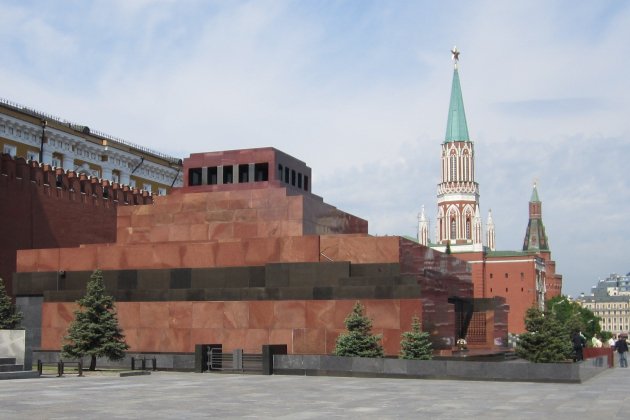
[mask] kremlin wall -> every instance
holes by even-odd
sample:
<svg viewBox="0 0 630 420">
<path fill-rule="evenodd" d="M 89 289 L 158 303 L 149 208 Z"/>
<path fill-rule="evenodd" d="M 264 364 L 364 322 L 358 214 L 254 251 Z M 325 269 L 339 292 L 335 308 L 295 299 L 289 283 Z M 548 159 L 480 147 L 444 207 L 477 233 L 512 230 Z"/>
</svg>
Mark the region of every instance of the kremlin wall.
<svg viewBox="0 0 630 420">
<path fill-rule="evenodd" d="M 121 207 L 152 203 L 152 197 L 147 193 L 124 186 L 62 169 L 27 161 L 23 158 L 14 158 L 7 154 L 2 154 L 0 158 L 0 217 L 4 222 L 0 228 L 3 239 L 0 243 L 0 278 L 4 279 L 8 295 L 13 295 L 11 278 L 16 269 L 16 251 L 22 249 L 52 248 L 59 247 L 76 247 L 82 244 L 115 242 L 116 236 L 116 208 Z"/>
</svg>

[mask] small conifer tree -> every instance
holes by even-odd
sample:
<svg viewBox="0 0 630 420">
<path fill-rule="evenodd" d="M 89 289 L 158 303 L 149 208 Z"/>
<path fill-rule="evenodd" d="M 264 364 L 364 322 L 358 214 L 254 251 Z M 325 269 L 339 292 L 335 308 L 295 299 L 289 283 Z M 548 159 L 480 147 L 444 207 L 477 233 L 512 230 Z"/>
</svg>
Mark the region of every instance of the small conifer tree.
<svg viewBox="0 0 630 420">
<path fill-rule="evenodd" d="M 412 320 L 412 330 L 402 334 L 401 349 L 400 359 L 428 360 L 432 359 L 432 346 L 429 333 L 422 331 L 420 322 L 418 317 L 414 316 Z"/>
<path fill-rule="evenodd" d="M 371 320 L 364 315 L 364 308 L 362 304 L 357 301 L 354 306 L 352 311 L 344 321 L 348 334 L 342 334 L 337 338 L 335 351 L 335 355 L 340 356 L 379 357 L 383 357 L 383 349 L 380 343 L 381 335 L 372 335 L 371 331 L 372 325 Z"/>
<path fill-rule="evenodd" d="M 105 288 L 101 271 L 95 269 L 87 285 L 87 291 L 85 296 L 77 301 L 80 307 L 75 313 L 75 319 L 69 327 L 68 334 L 64 339 L 67 343 L 62 346 L 62 357 L 80 358 L 89 355 L 91 359 L 89 370 L 95 370 L 97 357 L 106 357 L 110 360 L 119 360 L 123 358 L 128 347 L 118 323 L 113 298 L 105 293 Z"/>
<path fill-rule="evenodd" d="M 2 278 L 0 278 L 0 329 L 15 329 L 19 326 L 21 321 L 23 317 L 21 313 L 16 308 L 11 299 L 7 294 L 5 288 Z"/>
<path fill-rule="evenodd" d="M 526 333 L 520 335 L 516 350 L 517 356 L 536 363 L 550 363 L 564 361 L 571 359 L 573 351 L 569 332 L 567 328 L 561 324 L 551 312 L 544 313 L 536 308 L 531 308 L 527 310 L 525 318 Z"/>
</svg>

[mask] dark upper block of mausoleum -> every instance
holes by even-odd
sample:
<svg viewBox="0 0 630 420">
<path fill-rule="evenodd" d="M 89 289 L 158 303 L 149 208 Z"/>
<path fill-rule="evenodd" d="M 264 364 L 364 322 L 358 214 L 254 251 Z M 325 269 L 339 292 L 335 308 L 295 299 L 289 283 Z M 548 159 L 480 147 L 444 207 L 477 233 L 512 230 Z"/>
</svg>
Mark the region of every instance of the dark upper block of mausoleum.
<svg viewBox="0 0 630 420">
<path fill-rule="evenodd" d="M 286 187 L 288 191 L 306 193 L 311 193 L 311 169 L 302 161 L 271 147 L 266 148 L 246 149 L 192 154 L 184 160 L 184 184 L 183 191 L 187 192 L 216 191 L 224 191 L 244 189 L 278 187 Z"/>
</svg>

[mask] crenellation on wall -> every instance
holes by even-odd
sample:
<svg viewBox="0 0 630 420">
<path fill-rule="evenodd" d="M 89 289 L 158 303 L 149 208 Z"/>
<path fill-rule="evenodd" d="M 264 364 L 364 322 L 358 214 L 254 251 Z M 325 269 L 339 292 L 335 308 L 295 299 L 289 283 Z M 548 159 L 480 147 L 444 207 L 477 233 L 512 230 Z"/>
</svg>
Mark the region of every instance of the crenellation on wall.
<svg viewBox="0 0 630 420">
<path fill-rule="evenodd" d="M 52 197 L 76 199 L 72 194 L 53 194 L 44 187 L 54 187 L 63 191 L 78 192 L 97 199 L 106 200 L 111 199 L 117 205 L 137 205 L 152 204 L 155 194 L 125 185 L 117 183 L 69 170 L 52 166 L 48 164 L 40 164 L 35 161 L 27 161 L 22 157 L 14 158 L 8 154 L 2 154 L 0 161 L 0 175 L 5 176 L 8 181 L 25 182 L 30 182 L 40 187 L 43 194 Z M 80 200 L 85 203 L 89 203 L 89 200 Z M 93 204 L 98 205 L 93 200 Z M 111 197 L 109 192 L 113 193 Z"/>
</svg>

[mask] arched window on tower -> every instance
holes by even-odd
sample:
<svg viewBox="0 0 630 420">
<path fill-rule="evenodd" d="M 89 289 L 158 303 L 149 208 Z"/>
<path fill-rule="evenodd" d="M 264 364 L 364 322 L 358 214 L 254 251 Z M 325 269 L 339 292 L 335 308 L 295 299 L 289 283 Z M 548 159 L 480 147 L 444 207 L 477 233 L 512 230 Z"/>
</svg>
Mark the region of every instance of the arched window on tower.
<svg viewBox="0 0 630 420">
<path fill-rule="evenodd" d="M 466 239 L 471 239 L 471 220 L 469 214 L 466 219 Z"/>
<path fill-rule="evenodd" d="M 457 235 L 456 228 L 456 221 L 455 217 L 451 216 L 450 225 L 450 239 L 456 239 Z"/>
<path fill-rule="evenodd" d="M 454 150 L 451 154 L 450 159 L 450 181 L 456 181 L 457 179 L 457 160 L 456 155 Z"/>
<path fill-rule="evenodd" d="M 464 151 L 463 162 L 463 177 L 464 181 L 468 181 L 470 180 L 469 173 L 469 156 L 468 151 Z"/>
</svg>

